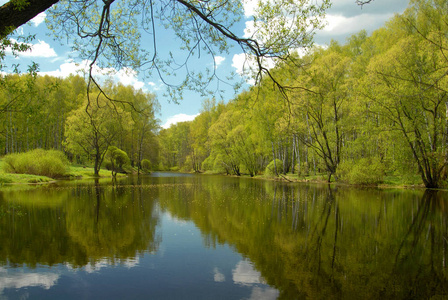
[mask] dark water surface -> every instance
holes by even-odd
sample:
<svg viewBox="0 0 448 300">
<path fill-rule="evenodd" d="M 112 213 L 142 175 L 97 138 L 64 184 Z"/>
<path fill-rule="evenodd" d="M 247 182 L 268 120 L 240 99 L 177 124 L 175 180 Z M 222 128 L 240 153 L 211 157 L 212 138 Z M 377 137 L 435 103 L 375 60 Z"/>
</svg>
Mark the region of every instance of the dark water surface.
<svg viewBox="0 0 448 300">
<path fill-rule="evenodd" d="M 0 190 L 0 299 L 429 299 L 445 299 L 448 295 L 447 269 L 448 235 L 448 194 L 443 191 L 362 189 L 299 184 L 289 184 L 238 178 L 157 173 L 147 177 L 119 179 L 114 185 L 110 180 L 61 182 L 53 185 L 26 190 L 4 188 Z"/>
</svg>

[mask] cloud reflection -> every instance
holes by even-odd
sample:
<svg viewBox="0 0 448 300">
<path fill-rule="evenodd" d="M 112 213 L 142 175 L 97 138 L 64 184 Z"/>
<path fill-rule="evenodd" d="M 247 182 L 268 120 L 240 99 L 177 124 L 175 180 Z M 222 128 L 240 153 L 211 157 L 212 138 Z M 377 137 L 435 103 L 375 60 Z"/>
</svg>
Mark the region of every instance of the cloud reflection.
<svg viewBox="0 0 448 300">
<path fill-rule="evenodd" d="M 247 260 L 241 260 L 232 271 L 233 281 L 237 284 L 248 286 L 253 286 L 250 298 L 250 300 L 270 300 L 277 299 L 279 295 L 279 291 L 276 289 L 269 286 L 260 286 L 261 284 L 263 285 L 267 284 L 261 273 L 255 270 L 251 262 Z"/>
<path fill-rule="evenodd" d="M 264 279 L 262 278 L 261 273 L 254 269 L 251 262 L 250 262 L 246 260 L 242 260 L 244 261 L 240 261 L 232 271 L 233 279 L 234 282 L 238 284 L 248 285 L 252 284 L 265 283 Z"/>
<path fill-rule="evenodd" d="M 224 282 L 225 280 L 225 275 L 219 271 L 219 270 L 216 266 L 214 269 L 214 281 L 217 282 Z"/>
<path fill-rule="evenodd" d="M 48 290 L 49 289 L 56 284 L 59 278 L 59 274 L 49 273 L 44 274 L 40 273 L 16 273 L 8 274 L 7 270 L 5 273 L 2 269 L 0 280 L 0 295 L 4 289 L 11 288 L 18 289 L 26 287 L 41 287 Z"/>
<path fill-rule="evenodd" d="M 253 289 L 250 297 L 249 300 L 272 300 L 277 299 L 279 295 L 279 291 L 273 288 L 269 287 L 269 286 L 264 288 L 256 286 Z"/>
</svg>

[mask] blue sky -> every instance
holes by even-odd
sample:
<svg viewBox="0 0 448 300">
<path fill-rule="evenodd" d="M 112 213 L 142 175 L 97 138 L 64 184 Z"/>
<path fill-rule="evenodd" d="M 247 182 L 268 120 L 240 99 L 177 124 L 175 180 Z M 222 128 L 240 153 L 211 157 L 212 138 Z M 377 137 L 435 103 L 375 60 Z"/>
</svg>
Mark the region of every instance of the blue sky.
<svg viewBox="0 0 448 300">
<path fill-rule="evenodd" d="M 333 4 L 326 17 L 327 24 L 326 28 L 318 32 L 315 37 L 315 42 L 320 45 L 326 45 L 333 39 L 344 43 L 349 36 L 364 29 L 370 33 L 380 27 L 396 13 L 402 13 L 408 5 L 409 0 L 375 0 L 371 4 L 360 7 L 355 4 L 355 0 L 333 0 Z M 39 64 L 39 69 L 41 73 L 60 77 L 64 77 L 76 72 L 78 68 L 74 63 L 82 63 L 67 45 L 63 45 L 58 41 L 52 39 L 44 21 L 47 14 L 43 13 L 19 29 L 25 34 L 36 34 L 36 38 L 33 43 L 31 52 L 22 54 L 17 58 L 9 57 L 7 61 L 11 64 L 20 64 L 24 69 L 33 61 Z M 133 70 L 128 69 L 115 70 L 114 79 L 128 85 L 132 85 L 136 88 L 156 94 L 162 110 L 158 116 L 163 127 L 167 127 L 171 124 L 180 121 L 192 120 L 200 111 L 203 98 L 199 94 L 192 92 L 186 92 L 182 101 L 178 104 L 173 103 L 163 95 L 165 90 L 163 84 L 157 76 L 147 78 Z M 220 77 L 225 78 L 234 72 L 235 80 L 241 80 L 240 74 L 244 59 L 239 47 L 233 47 L 228 54 L 215 57 L 215 61 L 217 66 L 216 71 Z M 159 52 L 178 51 L 176 39 L 168 34 L 158 40 Z M 250 5 L 245 5 L 245 11 L 246 19 L 242 20 L 235 28 L 237 34 L 243 35 L 246 27 L 251 18 L 250 13 L 251 9 Z M 224 102 L 234 98 L 234 88 L 230 85 L 220 84 L 220 88 L 226 90 L 222 95 Z M 213 67 L 213 60 L 205 63 Z M 9 1 L 0 0 L 0 6 Z"/>
</svg>

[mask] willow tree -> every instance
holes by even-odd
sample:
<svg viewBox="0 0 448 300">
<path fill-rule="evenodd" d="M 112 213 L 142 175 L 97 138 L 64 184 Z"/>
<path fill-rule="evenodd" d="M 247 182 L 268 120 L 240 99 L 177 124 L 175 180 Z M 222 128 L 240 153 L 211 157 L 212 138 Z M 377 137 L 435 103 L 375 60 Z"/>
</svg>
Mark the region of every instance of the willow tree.
<svg viewBox="0 0 448 300">
<path fill-rule="evenodd" d="M 302 89 L 295 95 L 297 99 L 295 111 L 298 122 L 298 135 L 302 143 L 313 150 L 322 160 L 328 173 L 328 181 L 330 182 L 331 176 L 336 174 L 337 168 L 341 160 L 344 133 L 344 120 L 347 116 L 347 105 L 348 91 L 347 82 L 350 59 L 341 53 L 339 45 L 333 43 L 329 50 L 317 50 L 312 55 L 312 62 L 309 67 L 305 68 L 302 73 L 298 78 L 299 83 L 308 87 L 308 89 Z"/>
<path fill-rule="evenodd" d="M 432 0 L 414 0 L 402 16 L 396 17 L 390 24 L 388 30 L 392 31 L 398 39 L 386 52 L 380 53 L 372 59 L 368 68 L 368 74 L 365 94 L 371 101 L 373 110 L 377 111 L 390 121 L 402 134 L 403 138 L 412 154 L 419 173 L 425 186 L 429 188 L 438 188 L 446 177 L 447 160 L 448 156 L 447 147 L 448 136 L 447 132 L 448 98 L 447 78 L 448 64 L 446 53 L 448 42 L 446 35 L 448 28 L 448 5 L 446 1 Z"/>
</svg>

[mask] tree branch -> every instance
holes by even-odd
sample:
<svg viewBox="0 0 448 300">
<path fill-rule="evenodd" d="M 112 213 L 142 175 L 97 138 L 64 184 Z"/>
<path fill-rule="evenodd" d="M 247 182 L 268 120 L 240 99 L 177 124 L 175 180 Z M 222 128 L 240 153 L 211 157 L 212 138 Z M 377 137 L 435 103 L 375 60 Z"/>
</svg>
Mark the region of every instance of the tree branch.
<svg viewBox="0 0 448 300">
<path fill-rule="evenodd" d="M 12 2 L 14 1 L 9 1 L 0 7 L 0 38 L 4 38 L 10 33 L 17 28 L 26 23 L 32 19 L 37 15 L 42 12 L 43 12 L 59 1 L 60 0 L 28 0 L 25 7 L 19 7 Z"/>
</svg>

